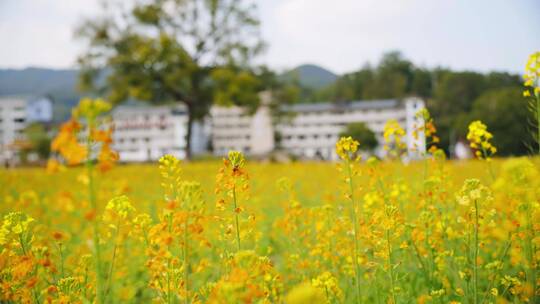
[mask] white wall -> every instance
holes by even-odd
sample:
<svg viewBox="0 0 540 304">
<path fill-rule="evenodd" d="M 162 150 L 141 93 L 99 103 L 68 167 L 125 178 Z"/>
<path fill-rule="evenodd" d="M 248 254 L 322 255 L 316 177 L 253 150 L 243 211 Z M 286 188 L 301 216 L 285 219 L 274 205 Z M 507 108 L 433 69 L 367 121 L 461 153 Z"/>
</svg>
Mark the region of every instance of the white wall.
<svg viewBox="0 0 540 304">
<path fill-rule="evenodd" d="M 119 106 L 113 110 L 112 116 L 115 127 L 115 131 L 113 134 L 113 149 L 119 152 L 120 161 L 133 162 L 155 161 L 165 154 L 172 154 L 181 159 L 185 158 L 187 123 L 187 113 L 183 107 L 155 106 Z"/>
</svg>

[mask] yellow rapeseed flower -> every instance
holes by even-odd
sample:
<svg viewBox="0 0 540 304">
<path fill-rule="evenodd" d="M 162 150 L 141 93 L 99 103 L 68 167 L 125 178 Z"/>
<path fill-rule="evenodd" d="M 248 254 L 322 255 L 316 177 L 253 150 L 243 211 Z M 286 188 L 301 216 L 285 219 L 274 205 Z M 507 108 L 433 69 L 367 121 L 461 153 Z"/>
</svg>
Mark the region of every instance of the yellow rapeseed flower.
<svg viewBox="0 0 540 304">
<path fill-rule="evenodd" d="M 0 228 L 0 245 L 4 245 L 8 243 L 13 240 L 18 239 L 22 235 L 28 232 L 30 223 L 31 223 L 35 220 L 22 212 L 11 212 L 4 216 L 2 224 Z"/>
<path fill-rule="evenodd" d="M 296 286 L 286 295 L 285 299 L 285 303 L 292 304 L 304 304 L 321 303 L 325 301 L 324 293 L 320 289 L 313 286 L 312 284 L 306 282 Z"/>
<path fill-rule="evenodd" d="M 73 116 L 77 117 L 81 116 L 89 120 L 93 120 L 100 115 L 110 111 L 111 107 L 111 104 L 99 98 L 98 99 L 84 98 L 79 102 L 79 104 L 73 111 Z"/>
<path fill-rule="evenodd" d="M 111 211 L 122 219 L 127 219 L 129 215 L 135 211 L 135 209 L 130 202 L 129 198 L 127 196 L 123 195 L 114 198 L 109 201 L 106 207 L 106 210 Z"/>
<path fill-rule="evenodd" d="M 493 137 L 493 135 L 487 130 L 487 126 L 478 120 L 473 122 L 469 125 L 469 129 L 467 137 L 470 143 L 470 147 L 476 150 L 475 155 L 479 158 L 488 159 L 498 151 L 490 142 Z"/>
<path fill-rule="evenodd" d="M 359 146 L 359 142 L 355 140 L 351 137 L 350 136 L 348 137 L 344 137 L 340 138 L 338 142 L 336 144 L 336 152 L 341 159 L 344 160 L 351 160 L 353 156 L 357 151 Z"/>
<path fill-rule="evenodd" d="M 245 159 L 243 154 L 241 153 L 243 152 L 235 151 L 229 151 L 228 154 L 228 159 L 230 163 L 233 167 L 235 169 L 239 169 L 243 167 L 245 163 Z"/>
<path fill-rule="evenodd" d="M 405 131 L 396 120 L 390 120 L 386 122 L 384 128 L 383 135 L 385 143 L 384 148 L 388 152 L 391 157 L 399 157 L 403 152 L 406 148 L 406 144 L 402 138 L 406 135 Z"/>
</svg>

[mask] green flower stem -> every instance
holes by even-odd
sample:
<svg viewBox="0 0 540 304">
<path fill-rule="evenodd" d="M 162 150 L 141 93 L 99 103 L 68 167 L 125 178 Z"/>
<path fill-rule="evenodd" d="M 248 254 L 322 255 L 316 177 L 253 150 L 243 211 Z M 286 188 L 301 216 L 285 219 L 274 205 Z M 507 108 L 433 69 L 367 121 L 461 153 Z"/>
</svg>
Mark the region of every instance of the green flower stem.
<svg viewBox="0 0 540 304">
<path fill-rule="evenodd" d="M 241 249 L 240 230 L 239 225 L 239 221 L 237 209 L 237 203 L 236 186 L 233 186 L 233 190 L 232 191 L 233 195 L 234 209 L 233 211 L 235 215 L 236 236 L 237 246 L 237 251 L 240 251 Z"/>
<path fill-rule="evenodd" d="M 91 132 L 93 125 L 93 121 L 89 120 L 87 128 L 88 128 L 86 143 L 87 152 L 86 167 L 88 179 L 88 194 L 90 203 L 94 213 L 97 213 L 97 202 L 95 193 L 94 178 L 94 173 L 93 175 L 94 168 L 91 156 L 92 152 L 92 147 Z M 101 268 L 101 252 L 99 240 L 99 229 L 98 224 L 96 219 L 93 219 L 93 241 L 95 249 L 95 267 L 97 280 L 96 281 L 96 302 L 100 304 L 104 303 L 103 294 L 103 278 Z"/>
<path fill-rule="evenodd" d="M 475 214 L 474 237 L 474 242 L 473 265 L 473 292 L 474 298 L 473 300 L 474 304 L 478 304 L 478 265 L 479 243 L 479 239 L 478 235 L 479 225 L 479 219 L 478 204 L 477 200 L 474 201 L 475 207 Z"/>
<path fill-rule="evenodd" d="M 185 292 L 184 303 L 189 303 L 189 284 L 188 286 L 189 280 L 189 262 L 188 233 L 188 225 L 189 215 L 188 215 L 185 220 L 184 227 L 184 284 Z"/>
<path fill-rule="evenodd" d="M 356 205 L 354 197 L 354 188 L 352 172 L 351 167 L 351 163 L 349 159 L 347 159 L 346 164 L 347 168 L 349 189 L 350 193 L 351 207 L 351 220 L 353 221 L 354 235 L 353 239 L 354 243 L 354 258 L 356 282 L 357 299 L 356 302 L 360 303 L 361 296 L 360 283 L 360 268 L 358 262 L 359 250 L 358 237 L 359 230 L 358 225 Z"/>
</svg>

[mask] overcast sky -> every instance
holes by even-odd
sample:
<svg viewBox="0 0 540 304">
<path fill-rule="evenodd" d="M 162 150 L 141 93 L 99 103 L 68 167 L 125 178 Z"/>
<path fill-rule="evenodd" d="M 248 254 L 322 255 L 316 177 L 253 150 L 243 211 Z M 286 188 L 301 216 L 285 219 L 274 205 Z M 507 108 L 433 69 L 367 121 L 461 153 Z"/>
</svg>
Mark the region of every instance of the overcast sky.
<svg viewBox="0 0 540 304">
<path fill-rule="evenodd" d="M 315 63 L 339 73 L 351 71 L 359 68 L 367 62 L 376 63 L 384 51 L 400 50 L 415 63 L 427 67 L 442 66 L 460 70 L 465 69 L 483 71 L 497 70 L 502 71 L 521 72 L 528 54 L 540 50 L 540 0 L 319 0 L 258 0 L 262 25 L 263 37 L 269 45 L 269 50 L 259 59 L 274 68 L 283 69 L 305 63 Z M 83 17 L 98 13 L 98 0 L 0 0 L 0 67 L 20 68 L 30 66 L 61 68 L 75 67 L 75 58 L 82 48 L 81 44 L 73 39 L 73 27 Z"/>
</svg>

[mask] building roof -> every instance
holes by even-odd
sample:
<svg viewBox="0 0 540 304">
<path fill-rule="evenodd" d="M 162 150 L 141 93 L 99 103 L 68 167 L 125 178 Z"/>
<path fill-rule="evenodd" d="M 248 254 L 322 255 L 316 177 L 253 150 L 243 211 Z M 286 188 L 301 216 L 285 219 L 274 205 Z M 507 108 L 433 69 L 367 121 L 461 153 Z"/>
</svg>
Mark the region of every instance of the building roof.
<svg viewBox="0 0 540 304">
<path fill-rule="evenodd" d="M 282 107 L 282 110 L 289 112 L 317 112 L 338 111 L 357 110 L 378 109 L 389 108 L 393 108 L 399 105 L 400 101 L 396 99 L 388 99 L 384 100 L 373 100 L 355 101 L 336 103 L 308 103 L 289 105 Z"/>
<path fill-rule="evenodd" d="M 139 102 L 137 103 L 132 103 L 122 104 L 114 107 L 111 114 L 120 114 L 124 112 L 140 112 L 161 111 L 171 111 L 177 113 L 178 111 L 185 112 L 185 106 L 181 104 L 167 104 L 155 105 Z"/>
</svg>

